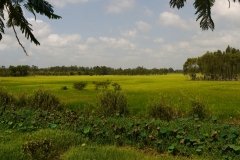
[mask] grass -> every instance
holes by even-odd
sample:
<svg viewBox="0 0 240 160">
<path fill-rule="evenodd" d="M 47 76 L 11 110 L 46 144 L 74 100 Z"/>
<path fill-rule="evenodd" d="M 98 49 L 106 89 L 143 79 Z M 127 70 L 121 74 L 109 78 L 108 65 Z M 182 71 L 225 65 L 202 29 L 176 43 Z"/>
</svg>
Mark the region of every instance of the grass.
<svg viewBox="0 0 240 160">
<path fill-rule="evenodd" d="M 197 157 L 193 157 L 189 158 L 185 157 L 172 156 L 167 154 L 159 154 L 152 150 L 140 150 L 130 147 L 103 146 L 95 145 L 91 145 L 87 143 L 84 143 L 82 137 L 73 132 L 67 131 L 56 130 L 46 129 L 35 131 L 36 132 L 27 133 L 15 132 L 10 130 L 6 131 L 0 130 L 0 159 L 8 160 L 33 159 L 23 152 L 23 146 L 29 142 L 33 141 L 38 142 L 36 141 L 47 139 L 51 139 L 51 140 L 55 147 L 51 150 L 52 154 L 58 154 L 53 158 L 64 160 L 85 160 L 87 159 L 92 160 L 96 159 L 97 160 L 135 160 L 139 159 L 144 160 L 188 160 L 192 159 L 201 160 L 206 158 Z"/>
<path fill-rule="evenodd" d="M 191 81 L 186 77 L 181 74 L 169 74 L 171 75 L 141 76 L 60 76 L 44 76 L 22 77 L 18 78 L 10 77 L 0 77 L 0 86 L 15 94 L 20 94 L 24 93 L 28 94 L 40 88 L 44 88 L 51 91 L 55 95 L 60 98 L 62 102 L 70 104 L 72 108 L 79 109 L 89 104 L 95 105 L 96 101 L 96 96 L 98 92 L 92 83 L 94 81 L 102 81 L 109 80 L 117 83 L 121 85 L 122 89 L 126 94 L 128 98 L 128 102 L 131 114 L 138 115 L 145 115 L 148 103 L 153 97 L 157 97 L 160 95 L 164 95 L 168 97 L 175 107 L 178 107 L 184 110 L 188 110 L 191 104 L 191 100 L 197 97 L 203 100 L 207 105 L 209 109 L 213 114 L 222 118 L 237 117 L 240 115 L 240 81 Z M 89 83 L 85 90 L 79 91 L 72 87 L 73 83 L 80 81 L 84 81 Z M 67 86 L 69 90 L 61 90 L 62 86 Z"/>
<path fill-rule="evenodd" d="M 10 77 L 0 77 L 0 88 L 2 87 L 15 95 L 28 94 L 33 94 L 35 90 L 42 89 L 48 90 L 59 98 L 64 103 L 70 104 L 71 109 L 80 110 L 86 107 L 94 107 L 96 104 L 96 97 L 99 91 L 96 91 L 93 81 L 104 81 L 108 80 L 120 84 L 123 91 L 127 95 L 130 113 L 134 121 L 134 116 L 145 116 L 148 110 L 147 106 L 153 99 L 164 96 L 171 105 L 186 111 L 190 109 L 191 101 L 197 97 L 204 102 L 213 115 L 218 116 L 223 119 L 229 119 L 229 117 L 237 118 L 240 114 L 240 81 L 191 81 L 186 77 L 181 74 L 169 74 L 171 75 L 153 76 L 57 76 Z M 93 117 L 88 117 L 91 119 L 81 119 L 77 124 L 78 127 L 74 130 L 64 128 L 64 125 L 55 126 L 59 129 L 53 129 L 48 125 L 43 125 L 45 128 L 25 132 L 16 129 L 7 129 L 2 123 L 8 120 L 3 118 L 0 122 L 0 159 L 8 160 L 23 159 L 36 159 L 36 157 L 43 159 L 44 155 L 33 155 L 44 153 L 48 148 L 48 159 L 79 160 L 83 159 L 114 160 L 133 160 L 137 159 L 150 160 L 171 160 L 175 159 L 179 160 L 198 159 L 213 159 L 207 156 L 216 156 L 207 152 L 199 157 L 178 157 L 169 155 L 165 152 L 161 154 L 157 153 L 149 148 L 140 150 L 129 146 L 133 143 L 130 141 L 126 141 L 126 146 L 114 146 L 116 137 L 114 129 L 122 124 L 127 125 L 130 123 L 130 119 L 120 118 L 115 119 L 97 120 Z M 190 137 L 185 137 L 184 140 L 190 139 L 195 141 L 194 137 L 198 137 L 207 134 L 211 136 L 205 139 L 206 143 L 212 143 L 211 138 L 215 132 L 224 136 L 229 135 L 233 140 L 237 136 L 237 142 L 228 142 L 232 152 L 231 143 L 236 145 L 232 147 L 238 152 L 240 151 L 238 134 L 236 134 L 234 129 L 228 132 L 224 125 L 219 125 L 219 129 L 215 123 L 202 122 L 199 126 L 196 122 L 189 122 L 190 129 L 186 129 Z M 172 126 L 174 130 L 182 125 L 186 127 L 189 123 L 181 120 L 174 122 L 160 122 L 164 132 L 164 126 L 168 128 Z M 101 139 L 96 138 L 96 142 L 91 136 L 97 134 L 95 131 L 93 135 L 90 134 L 91 129 L 97 129 L 95 125 L 102 129 L 107 136 Z M 73 88 L 73 83 L 82 81 L 89 83 L 85 89 L 80 91 Z M 214 142 L 212 148 L 225 145 L 224 138 L 219 138 L 219 142 Z M 24 147 L 31 151 L 28 147 L 37 147 L 38 151 L 25 154 Z M 142 126 L 146 126 L 145 121 L 150 125 L 153 121 L 143 118 Z M 141 133 L 145 133 L 146 128 L 142 127 Z M 67 90 L 62 90 L 63 85 L 67 87 Z M 44 121 L 42 123 L 53 123 L 50 121 Z M 190 148 L 194 151 L 188 153 L 195 153 L 195 148 Z M 19 115 L 29 115 L 24 112 Z M 13 123 L 11 117 L 9 118 L 9 122 Z M 108 137 L 112 142 L 107 143 Z M 151 132 L 151 136 L 156 132 Z M 101 126 L 103 121 L 105 125 Z M 23 124 L 16 122 L 18 125 Z M 225 151 L 229 151 L 228 147 Z M 144 134 L 140 136 L 144 137 Z"/>
<path fill-rule="evenodd" d="M 190 160 L 190 158 L 182 157 L 178 157 L 176 156 L 174 157 L 167 154 L 165 155 L 155 155 L 155 153 L 149 154 L 150 153 L 147 154 L 133 148 L 127 147 L 103 146 L 105 147 L 95 146 L 78 146 L 70 149 L 66 152 L 60 157 L 64 160 L 114 160 L 162 160 Z M 195 157 L 193 158 L 197 160 L 201 158 Z"/>
</svg>

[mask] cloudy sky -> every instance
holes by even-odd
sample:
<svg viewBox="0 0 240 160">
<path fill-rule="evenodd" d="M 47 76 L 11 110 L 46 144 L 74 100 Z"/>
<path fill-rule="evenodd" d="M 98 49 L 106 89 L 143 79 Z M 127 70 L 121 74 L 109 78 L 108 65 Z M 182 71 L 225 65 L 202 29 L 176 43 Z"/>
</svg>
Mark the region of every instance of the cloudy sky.
<svg viewBox="0 0 240 160">
<path fill-rule="evenodd" d="M 192 4 L 192 0 L 190 0 L 184 8 L 180 10 L 169 8 L 169 0 L 57 0 L 49 0 L 54 6 L 55 12 L 63 17 L 62 19 L 53 21 L 41 16 L 37 16 L 37 21 L 34 20 L 32 15 L 27 14 L 28 19 L 33 25 L 34 32 L 37 38 L 40 42 L 42 46 L 36 46 L 20 36 L 30 56 L 26 56 L 18 44 L 11 30 L 7 30 L 0 44 L 0 65 L 17 65 L 21 64 L 36 65 L 42 67 L 61 65 L 67 65 L 90 66 L 103 65 L 117 68 L 118 67 L 124 68 L 142 66 L 148 68 L 153 68 L 172 67 L 176 69 L 181 69 L 183 64 L 188 57 L 193 57 L 201 55 L 208 50 L 213 51 L 219 49 L 223 50 L 229 45 L 240 49 L 240 17 L 239 15 L 240 5 L 231 3 L 231 8 L 228 8 L 228 0 L 217 0 L 212 12 L 216 27 L 215 31 L 202 31 L 199 27 L 199 22 L 196 22 L 196 18 Z"/>
</svg>

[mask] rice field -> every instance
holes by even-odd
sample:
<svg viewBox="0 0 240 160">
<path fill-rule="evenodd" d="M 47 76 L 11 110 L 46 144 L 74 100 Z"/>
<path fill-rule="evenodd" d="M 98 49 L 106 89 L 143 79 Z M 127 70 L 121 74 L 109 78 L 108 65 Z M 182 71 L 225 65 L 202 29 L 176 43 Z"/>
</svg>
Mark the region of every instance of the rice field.
<svg viewBox="0 0 240 160">
<path fill-rule="evenodd" d="M 95 88 L 93 81 L 103 81 L 110 80 L 111 82 L 115 82 L 121 85 L 122 90 L 126 95 L 128 99 L 128 104 L 130 109 L 130 113 L 134 115 L 145 115 L 147 108 L 147 104 L 155 98 L 162 96 L 166 97 L 173 107 L 177 107 L 187 111 L 191 104 L 191 100 L 197 98 L 204 102 L 212 113 L 212 114 L 222 118 L 238 117 L 240 114 L 240 81 L 191 81 L 185 76 L 181 74 L 170 74 L 168 75 L 136 76 L 41 76 L 19 77 L 0 77 L 0 87 L 4 88 L 10 92 L 17 95 L 26 94 L 30 94 L 39 89 L 45 89 L 50 91 L 58 97 L 63 102 L 70 105 L 71 108 L 76 109 L 80 109 L 87 106 L 92 106 L 96 105 L 96 97 L 99 92 Z M 80 91 L 73 88 L 73 83 L 82 81 L 88 82 L 87 86 L 84 90 Z M 68 90 L 62 90 L 62 86 L 67 86 Z"/>
</svg>

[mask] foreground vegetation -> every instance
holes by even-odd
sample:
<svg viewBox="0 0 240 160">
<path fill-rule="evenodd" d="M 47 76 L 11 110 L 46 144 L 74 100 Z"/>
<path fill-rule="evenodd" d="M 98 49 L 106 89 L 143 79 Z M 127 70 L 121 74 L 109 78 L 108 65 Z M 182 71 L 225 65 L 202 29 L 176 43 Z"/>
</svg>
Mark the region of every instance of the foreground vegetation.
<svg viewBox="0 0 240 160">
<path fill-rule="evenodd" d="M 169 121 L 162 121 L 158 119 L 166 116 L 161 114 L 157 119 L 149 119 L 137 117 L 127 116 L 128 112 L 119 112 L 122 108 L 126 107 L 120 91 L 104 91 L 107 95 L 104 93 L 100 99 L 100 104 L 95 113 L 87 111 L 79 112 L 75 112 L 64 107 L 65 105 L 60 103 L 56 97 L 48 92 L 40 90 L 27 97 L 15 97 L 7 92 L 1 91 L 0 98 L 0 123 L 0 127 L 2 131 L 0 147 L 1 147 L 0 154 L 1 158 L 8 159 L 66 159 L 93 158 L 99 155 L 98 159 L 106 159 L 107 155 L 111 159 L 133 159 L 139 156 L 134 150 L 125 152 L 119 148 L 106 146 L 121 146 L 125 148 L 129 146 L 142 150 L 151 150 L 159 155 L 166 154 L 183 157 L 201 156 L 202 157 L 218 159 L 223 157 L 227 159 L 240 159 L 240 148 L 239 144 L 240 138 L 240 130 L 239 126 L 228 125 L 218 123 L 216 118 L 205 119 L 208 121 L 201 121 L 207 117 L 202 117 L 198 114 L 200 110 L 188 118 L 165 119 Z M 156 159 L 158 156 L 146 156 L 146 159 Z M 96 155 L 90 155 L 91 150 L 96 150 Z M 107 105 L 111 112 L 106 112 Z M 103 145 L 106 147 L 97 147 Z"/>
</svg>

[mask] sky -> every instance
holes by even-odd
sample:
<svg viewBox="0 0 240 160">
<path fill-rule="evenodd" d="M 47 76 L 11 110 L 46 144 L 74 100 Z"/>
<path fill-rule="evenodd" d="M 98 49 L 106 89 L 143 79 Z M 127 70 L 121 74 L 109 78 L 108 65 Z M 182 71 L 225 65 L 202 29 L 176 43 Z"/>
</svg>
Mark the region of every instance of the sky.
<svg viewBox="0 0 240 160">
<path fill-rule="evenodd" d="M 30 56 L 26 56 L 17 42 L 12 30 L 7 28 L 0 44 L 0 66 L 19 65 L 35 65 L 41 67 L 60 66 L 64 65 L 68 66 L 73 65 L 89 67 L 94 66 L 107 66 L 117 68 L 133 68 L 138 66 L 142 66 L 146 68 L 168 68 L 181 69 L 187 58 L 200 56 L 207 51 L 224 50 L 229 45 L 236 48 L 240 48 L 240 18 L 239 14 L 240 4 L 231 3 L 231 7 L 228 6 L 228 0 L 217 0 L 211 14 L 215 23 L 215 30 L 202 31 L 196 19 L 195 11 L 193 7 L 193 0 L 188 0 L 186 6 L 180 10 L 170 8 L 169 4 L 169 0 L 57 0 L 48 0 L 54 7 L 55 13 L 63 17 L 59 20 L 50 20 L 40 15 L 37 16 L 37 20 L 30 14 L 25 11 L 27 18 L 32 25 L 36 38 L 40 41 L 41 45 L 37 46 L 24 38 L 18 30 L 18 34 Z"/>
</svg>

